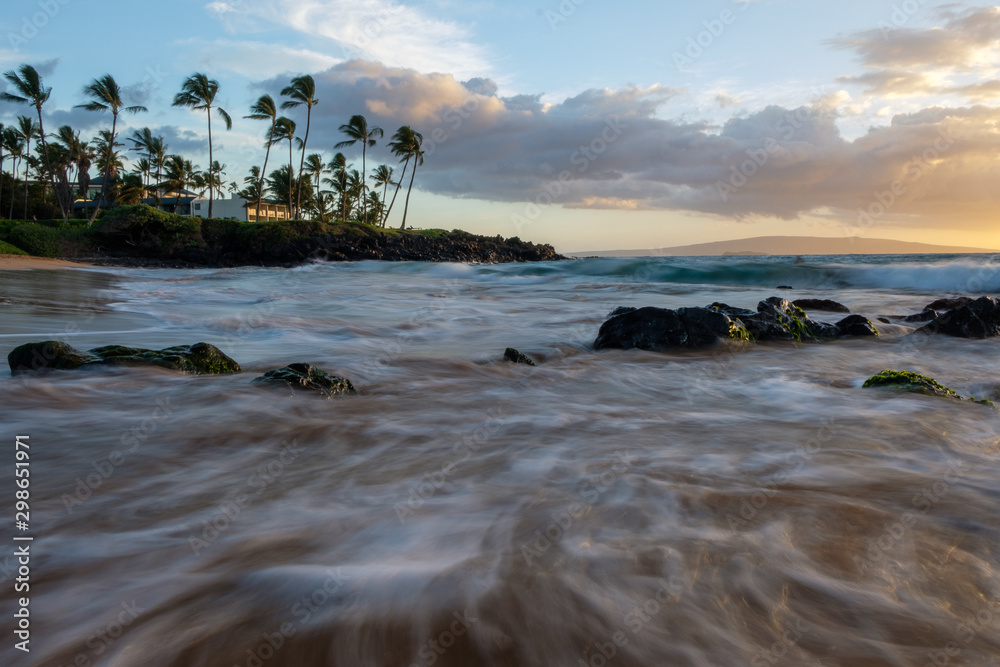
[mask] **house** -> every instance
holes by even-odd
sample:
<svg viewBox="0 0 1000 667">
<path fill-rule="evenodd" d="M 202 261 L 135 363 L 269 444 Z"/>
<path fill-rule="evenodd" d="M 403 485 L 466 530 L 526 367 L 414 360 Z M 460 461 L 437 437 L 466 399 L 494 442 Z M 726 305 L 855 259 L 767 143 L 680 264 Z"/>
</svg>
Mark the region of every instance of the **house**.
<svg viewBox="0 0 1000 667">
<path fill-rule="evenodd" d="M 256 202 L 250 202 L 234 193 L 230 199 L 215 199 L 212 203 L 212 215 L 216 218 L 234 218 L 241 221 L 257 222 L 256 211 Z M 261 200 L 260 221 L 289 220 L 288 206 L 271 200 Z M 191 215 L 204 218 L 208 217 L 209 202 L 207 198 L 199 197 L 191 202 Z"/>
</svg>

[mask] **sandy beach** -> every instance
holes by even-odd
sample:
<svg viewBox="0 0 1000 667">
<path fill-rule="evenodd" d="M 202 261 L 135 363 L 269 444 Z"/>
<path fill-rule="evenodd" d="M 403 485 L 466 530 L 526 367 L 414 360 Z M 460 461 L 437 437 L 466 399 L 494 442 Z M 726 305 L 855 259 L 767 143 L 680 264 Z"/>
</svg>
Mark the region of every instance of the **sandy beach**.
<svg viewBox="0 0 1000 667">
<path fill-rule="evenodd" d="M 0 254 L 0 270 L 57 269 L 92 268 L 95 266 L 93 265 L 58 259 L 36 257 L 20 255 Z"/>
</svg>

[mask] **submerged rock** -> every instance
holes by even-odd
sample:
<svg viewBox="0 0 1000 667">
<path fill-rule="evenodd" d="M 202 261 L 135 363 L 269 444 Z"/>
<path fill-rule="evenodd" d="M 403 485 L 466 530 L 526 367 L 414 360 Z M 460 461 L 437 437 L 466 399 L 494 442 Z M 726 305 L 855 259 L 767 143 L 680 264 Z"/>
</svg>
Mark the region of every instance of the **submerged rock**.
<svg viewBox="0 0 1000 667">
<path fill-rule="evenodd" d="M 639 349 L 657 351 L 680 348 L 699 348 L 714 345 L 723 340 L 749 340 L 749 334 L 743 324 L 714 308 L 683 308 L 674 310 L 652 307 L 645 307 L 614 316 L 603 324 L 594 345 L 595 349 Z"/>
<path fill-rule="evenodd" d="M 608 318 L 614 317 L 626 313 L 633 312 L 638 309 L 634 307 L 619 307 L 607 315 Z"/>
<path fill-rule="evenodd" d="M 297 391 L 309 391 L 321 393 L 329 398 L 337 395 L 357 393 L 350 380 L 332 375 L 307 363 L 293 363 L 285 367 L 272 370 L 252 380 L 252 385 L 291 389 L 293 394 Z"/>
<path fill-rule="evenodd" d="M 838 331 L 838 337 L 855 336 L 868 336 L 879 337 L 878 331 L 870 320 L 861 315 L 853 314 L 836 323 L 835 327 Z"/>
<path fill-rule="evenodd" d="M 159 350 L 154 350 L 113 345 L 96 348 L 88 351 L 101 359 L 100 363 L 117 366 L 156 366 L 193 374 L 230 374 L 244 372 L 239 364 L 213 345 L 203 342 L 188 346 L 176 346 Z"/>
<path fill-rule="evenodd" d="M 819 310 L 831 312 L 851 313 L 850 309 L 841 303 L 832 300 L 824 299 L 799 299 L 792 302 L 793 305 L 804 310 Z"/>
<path fill-rule="evenodd" d="M 72 369 L 102 365 L 119 366 L 156 366 L 193 374 L 229 374 L 242 372 L 242 367 L 215 346 L 203 342 L 188 346 L 178 346 L 157 350 L 112 345 L 95 348 L 84 353 L 67 344 L 53 341 L 21 345 L 8 355 L 8 362 L 13 374 L 29 371 L 50 369 L 57 370 Z"/>
<path fill-rule="evenodd" d="M 958 307 L 942 314 L 928 324 L 917 330 L 926 333 L 940 333 L 957 337 L 981 339 L 1000 336 L 1000 302 L 994 297 L 984 296 L 977 299 L 969 301 Z"/>
<path fill-rule="evenodd" d="M 993 402 L 987 399 L 981 399 L 971 398 L 965 399 L 955 391 L 926 376 L 909 371 L 885 370 L 865 381 L 862 388 L 887 388 L 899 391 L 964 400 L 992 406 Z"/>
<path fill-rule="evenodd" d="M 924 307 L 924 310 L 941 311 L 951 310 L 965 305 L 973 300 L 973 298 L 961 296 L 963 297 L 944 298 L 936 300 Z"/>
<path fill-rule="evenodd" d="M 68 370 L 99 361 L 97 357 L 80 351 L 65 343 L 57 341 L 44 341 L 36 343 L 27 343 L 17 347 L 9 353 L 7 358 L 11 373 L 15 375 L 31 371 L 54 370 Z"/>
<path fill-rule="evenodd" d="M 516 364 L 522 364 L 532 366 L 536 365 L 534 361 L 516 349 L 509 347 L 504 351 L 504 359 Z"/>
</svg>

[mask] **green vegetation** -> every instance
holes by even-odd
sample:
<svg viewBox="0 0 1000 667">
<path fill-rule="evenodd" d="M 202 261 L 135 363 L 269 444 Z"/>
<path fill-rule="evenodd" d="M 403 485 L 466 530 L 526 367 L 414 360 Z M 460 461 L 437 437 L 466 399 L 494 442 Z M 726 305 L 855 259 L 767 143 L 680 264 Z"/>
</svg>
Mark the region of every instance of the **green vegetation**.
<svg viewBox="0 0 1000 667">
<path fill-rule="evenodd" d="M 19 116 L 15 125 L 0 128 L 0 216 L 28 221 L 59 219 L 66 226 L 73 214 L 86 216 L 88 225 L 97 225 L 102 211 L 148 202 L 175 214 L 182 205 L 177 195 L 208 197 L 208 218 L 213 218 L 215 198 L 227 191 L 246 199 L 249 221 L 266 217 L 262 204 L 278 202 L 288 207 L 280 216 L 324 223 L 353 221 L 386 229 L 394 203 L 410 169 L 400 228 L 404 230 L 417 167 L 424 163 L 423 136 L 408 125 L 401 126 L 383 148 L 379 141 L 385 134 L 382 128 L 371 126 L 364 116 L 355 114 L 339 128 L 346 138 L 336 148 L 354 147 L 361 159 L 360 172 L 340 152 L 328 163 L 321 153 L 306 154 L 313 110 L 318 104 L 315 81 L 308 75 L 294 76 L 282 90 L 280 102 L 265 94 L 252 105 L 244 119 L 269 121 L 264 140 L 263 166 L 251 165 L 246 176 L 227 181 L 226 165 L 216 159 L 213 138 L 213 119 L 231 129 L 234 119 L 218 105 L 220 82 L 199 71 L 186 78 L 171 105 L 205 113 L 209 164 L 205 170 L 183 156 L 170 153 L 165 140 L 148 127 L 123 129 L 119 121 L 126 115 L 149 111 L 141 105 L 127 106 L 123 99 L 123 89 L 111 74 L 101 75 L 82 88 L 83 102 L 76 107 L 111 117 L 90 140 L 67 124 L 48 134 L 44 128 L 42 109 L 53 93 L 35 68 L 26 64 L 3 74 L 7 87 L 0 100 L 34 107 L 36 117 Z M 366 157 L 377 148 L 404 165 L 398 177 L 387 163 L 375 165 L 369 173 Z M 288 162 L 268 173 L 271 147 L 288 143 Z M 299 139 L 294 118 L 279 115 L 279 110 L 298 113 L 305 133 Z M 184 240 L 180 238 L 145 238 L 144 243 L 168 244 Z M 120 140 L 123 132 L 128 132 L 129 150 Z M 92 176 L 101 182 L 91 185 Z"/>
<path fill-rule="evenodd" d="M 23 250 L 3 241 L 0 241 L 0 255 L 28 255 L 28 253 Z"/>
<path fill-rule="evenodd" d="M 885 370 L 865 381 L 862 388 L 888 388 L 902 391 L 934 396 L 946 397 L 961 400 L 966 400 L 990 406 L 996 406 L 993 402 L 987 399 L 980 399 L 972 398 L 964 399 L 960 394 L 929 377 L 909 371 Z"/>
<path fill-rule="evenodd" d="M 49 220 L 30 222 L 0 220 L 0 254 L 27 254 L 43 257 L 77 257 L 103 252 L 169 257 L 186 248 L 199 249 L 209 248 L 235 253 L 257 253 L 280 248 L 296 240 L 325 236 L 348 236 L 360 238 L 415 236 L 439 239 L 470 239 L 478 238 L 460 230 L 447 231 L 442 229 L 410 230 L 377 227 L 356 221 L 325 222 L 314 220 L 293 220 L 258 222 L 242 222 L 230 219 L 204 219 L 165 212 L 147 205 L 120 206 L 104 213 L 91 228 L 85 219 L 67 221 Z"/>
</svg>

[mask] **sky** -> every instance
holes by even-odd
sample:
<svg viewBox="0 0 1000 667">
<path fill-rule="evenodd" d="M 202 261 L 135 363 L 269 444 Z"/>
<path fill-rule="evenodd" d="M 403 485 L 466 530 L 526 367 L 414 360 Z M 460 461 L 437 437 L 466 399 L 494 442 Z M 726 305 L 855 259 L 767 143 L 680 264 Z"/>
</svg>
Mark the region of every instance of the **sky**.
<svg viewBox="0 0 1000 667">
<path fill-rule="evenodd" d="M 339 126 L 358 113 L 387 134 L 367 155 L 369 171 L 380 162 L 402 169 L 384 145 L 399 126 L 408 124 L 424 135 L 425 162 L 416 173 L 407 224 L 507 236 L 554 244 L 559 251 L 643 249 L 766 235 L 852 236 L 1000 248 L 1000 105 L 1000 7 L 978 2 L 943 3 L 926 0 L 718 0 L 709 2 L 570 0 L 175 0 L 170 3 L 116 0 L 7 0 L 0 21 L 0 70 L 33 64 L 54 92 L 44 111 L 47 131 L 67 123 L 87 138 L 110 125 L 110 116 L 78 109 L 84 84 L 109 72 L 126 90 L 126 103 L 148 106 L 149 112 L 124 119 L 123 137 L 144 125 L 165 138 L 169 150 L 208 166 L 205 114 L 170 106 L 185 77 L 202 71 L 222 84 L 217 101 L 235 119 L 231 132 L 213 125 L 215 157 L 225 164 L 228 179 L 242 181 L 250 166 L 262 163 L 265 123 L 242 118 L 260 94 L 278 95 L 293 75 L 311 74 L 318 89 L 307 149 L 332 159 Z M 32 110 L 0 102 L 0 123 Z M 305 110 L 291 110 L 301 137 Z M 347 152 L 358 168 L 361 150 Z"/>
</svg>

